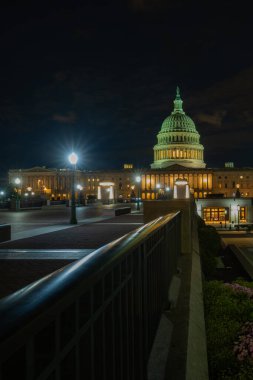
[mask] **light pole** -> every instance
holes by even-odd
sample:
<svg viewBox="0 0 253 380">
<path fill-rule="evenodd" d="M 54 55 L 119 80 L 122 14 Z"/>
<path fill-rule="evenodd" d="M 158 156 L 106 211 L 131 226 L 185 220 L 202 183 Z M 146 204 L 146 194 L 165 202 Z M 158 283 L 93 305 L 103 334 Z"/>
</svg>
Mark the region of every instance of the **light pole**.
<svg viewBox="0 0 253 380">
<path fill-rule="evenodd" d="M 1 201 L 2 204 L 4 204 L 4 195 L 5 195 L 4 191 L 0 191 Z"/>
<path fill-rule="evenodd" d="M 239 230 L 240 216 L 240 205 L 237 205 L 238 217 L 238 228 Z"/>
<path fill-rule="evenodd" d="M 77 224 L 76 212 L 75 193 L 75 176 L 76 164 L 78 160 L 78 157 L 73 151 L 68 157 L 70 163 L 73 167 L 72 171 L 72 175 L 71 194 L 71 213 L 70 224 Z"/>
<path fill-rule="evenodd" d="M 110 203 L 110 188 L 107 188 L 106 190 L 108 193 L 108 206 Z"/>
<path fill-rule="evenodd" d="M 79 191 L 78 196 L 78 205 L 80 206 L 81 191 L 83 190 L 83 186 L 79 184 L 76 186 Z"/>
<path fill-rule="evenodd" d="M 158 182 L 158 184 L 156 184 L 157 196 L 156 200 L 157 199 L 159 198 L 159 194 L 161 187 L 161 186 Z"/>
<path fill-rule="evenodd" d="M 226 220 L 227 216 L 227 212 L 226 208 L 224 212 L 225 216 L 225 230 L 226 228 Z"/>
<path fill-rule="evenodd" d="M 137 210 L 140 210 L 140 186 L 141 178 L 138 174 L 135 179 L 137 184 Z"/>
<path fill-rule="evenodd" d="M 168 200 L 169 196 L 170 187 L 166 187 L 165 190 L 167 194 L 166 197 Z"/>
<path fill-rule="evenodd" d="M 17 190 L 16 203 L 16 209 L 17 211 L 20 207 L 21 190 L 21 179 L 17 177 L 14 181 L 17 186 Z M 19 188 L 20 190 L 20 195 L 19 192 Z"/>
</svg>

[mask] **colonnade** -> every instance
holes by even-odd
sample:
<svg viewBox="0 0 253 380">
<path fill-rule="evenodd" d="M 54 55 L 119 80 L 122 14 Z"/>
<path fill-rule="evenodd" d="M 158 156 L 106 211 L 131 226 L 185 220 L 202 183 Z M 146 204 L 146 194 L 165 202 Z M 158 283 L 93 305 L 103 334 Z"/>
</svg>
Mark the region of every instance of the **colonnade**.
<svg viewBox="0 0 253 380">
<path fill-rule="evenodd" d="M 154 153 L 154 157 L 155 161 L 165 159 L 190 159 L 203 160 L 203 150 L 187 149 L 177 149 L 173 149 L 155 150 Z"/>
<path fill-rule="evenodd" d="M 164 173 L 158 174 L 151 174 L 153 173 L 142 175 L 142 199 L 152 199 L 154 198 L 158 188 L 166 190 L 168 187 L 171 191 L 174 187 L 175 181 L 179 178 L 186 179 L 189 184 L 190 189 L 195 190 L 193 191 L 201 192 L 203 197 L 205 192 L 208 193 L 212 191 L 213 185 L 213 175 L 210 173 L 180 173 L 171 174 L 173 173 L 168 174 Z"/>
</svg>

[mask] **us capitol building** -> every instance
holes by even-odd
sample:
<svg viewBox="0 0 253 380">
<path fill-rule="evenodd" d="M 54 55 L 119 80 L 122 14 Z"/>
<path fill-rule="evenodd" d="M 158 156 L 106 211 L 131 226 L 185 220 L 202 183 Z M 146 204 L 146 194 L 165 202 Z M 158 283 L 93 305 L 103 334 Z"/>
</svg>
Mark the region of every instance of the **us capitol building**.
<svg viewBox="0 0 253 380">
<path fill-rule="evenodd" d="M 93 171 L 75 170 L 76 197 L 81 191 L 86 199 L 98 199 L 105 203 L 130 200 L 139 194 L 142 200 L 165 199 L 171 196 L 175 182 L 179 178 L 187 180 L 192 194 L 196 200 L 197 211 L 207 222 L 216 223 L 234 223 L 252 221 L 251 197 L 253 197 L 253 168 L 235 168 L 232 162 L 225 163 L 225 167 L 217 169 L 206 168 L 204 160 L 204 148 L 200 141 L 200 136 L 192 119 L 185 114 L 179 88 L 177 88 L 173 111 L 162 123 L 161 129 L 157 135 L 157 142 L 154 146 L 154 160 L 149 169 L 134 169 L 132 164 L 124 164 L 123 170 Z M 34 167 L 29 169 L 21 169 L 9 170 L 9 183 L 15 184 L 19 178 L 19 193 L 27 195 L 31 194 L 39 195 L 48 200 L 56 200 L 71 199 L 71 184 L 73 172 L 69 169 L 51 169 L 44 167 Z M 141 177 L 141 181 L 138 185 L 136 179 L 137 174 Z"/>
</svg>

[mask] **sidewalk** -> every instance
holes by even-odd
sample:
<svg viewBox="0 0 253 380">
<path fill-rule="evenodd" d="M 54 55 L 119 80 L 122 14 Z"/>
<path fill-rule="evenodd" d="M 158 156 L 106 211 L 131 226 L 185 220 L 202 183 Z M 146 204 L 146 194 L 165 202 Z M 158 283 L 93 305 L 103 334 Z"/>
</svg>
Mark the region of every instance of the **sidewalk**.
<svg viewBox="0 0 253 380">
<path fill-rule="evenodd" d="M 143 215 L 136 213 L 123 215 L 116 217 L 97 217 L 86 220 L 81 224 L 75 225 L 48 226 L 23 233 L 24 239 L 15 239 L 0 244 L 0 298 L 1 298 L 56 270 L 60 270 L 63 267 L 80 258 L 94 250 L 114 240 L 143 225 Z"/>
</svg>

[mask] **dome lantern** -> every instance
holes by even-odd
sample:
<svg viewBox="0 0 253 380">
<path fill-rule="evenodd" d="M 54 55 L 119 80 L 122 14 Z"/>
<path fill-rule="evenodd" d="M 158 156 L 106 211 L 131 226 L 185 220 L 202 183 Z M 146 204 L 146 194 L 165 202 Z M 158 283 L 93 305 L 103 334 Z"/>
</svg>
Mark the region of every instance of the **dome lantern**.
<svg viewBox="0 0 253 380">
<path fill-rule="evenodd" d="M 177 85 L 176 92 L 176 97 L 174 101 L 174 112 L 173 110 L 172 114 L 179 113 L 185 114 L 182 107 L 183 102 L 180 96 L 180 91 L 178 86 Z"/>
</svg>

